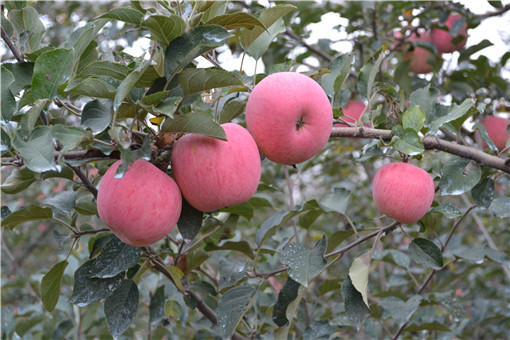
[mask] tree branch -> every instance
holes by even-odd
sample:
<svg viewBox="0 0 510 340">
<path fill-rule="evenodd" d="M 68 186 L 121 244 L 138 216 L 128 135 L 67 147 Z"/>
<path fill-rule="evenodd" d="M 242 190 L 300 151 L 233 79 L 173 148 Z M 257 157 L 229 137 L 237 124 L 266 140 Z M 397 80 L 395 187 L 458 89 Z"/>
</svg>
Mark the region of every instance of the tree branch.
<svg viewBox="0 0 510 340">
<path fill-rule="evenodd" d="M 13 43 L 5 31 L 3 27 L 1 29 L 1 36 L 4 41 L 10 50 L 13 54 L 17 61 L 21 63 L 22 62 L 24 61 L 24 57 L 23 53 L 20 52 Z"/>
</svg>

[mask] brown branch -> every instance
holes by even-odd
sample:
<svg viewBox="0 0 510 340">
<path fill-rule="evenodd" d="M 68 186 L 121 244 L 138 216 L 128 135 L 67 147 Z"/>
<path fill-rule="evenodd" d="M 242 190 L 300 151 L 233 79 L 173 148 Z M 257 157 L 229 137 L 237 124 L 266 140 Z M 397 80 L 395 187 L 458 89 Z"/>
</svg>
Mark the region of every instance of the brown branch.
<svg viewBox="0 0 510 340">
<path fill-rule="evenodd" d="M 13 54 L 17 61 L 21 63 L 22 62 L 24 61 L 24 57 L 23 53 L 20 52 L 13 43 L 5 31 L 3 27 L 1 29 L 1 36 L 4 41 L 8 47 L 9 49 Z"/>
</svg>

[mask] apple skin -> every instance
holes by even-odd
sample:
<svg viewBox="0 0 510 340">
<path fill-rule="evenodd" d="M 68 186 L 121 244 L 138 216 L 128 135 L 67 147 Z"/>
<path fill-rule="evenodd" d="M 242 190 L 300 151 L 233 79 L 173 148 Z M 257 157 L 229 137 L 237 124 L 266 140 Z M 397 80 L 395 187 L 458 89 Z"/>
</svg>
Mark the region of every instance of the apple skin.
<svg viewBox="0 0 510 340">
<path fill-rule="evenodd" d="M 293 165 L 306 161 L 316 155 L 328 142 L 333 122 L 332 107 L 326 94 L 320 85 L 309 77 L 295 72 L 279 72 L 267 76 L 255 86 L 248 99 L 246 109 L 246 121 L 247 127 L 262 154 L 272 161 L 280 164 Z"/>
<path fill-rule="evenodd" d="M 431 40 L 436 47 L 439 53 L 449 53 L 461 50 L 466 44 L 468 35 L 467 31 L 468 27 L 466 23 L 464 23 L 458 33 L 456 37 L 454 37 L 447 31 L 443 30 L 439 28 L 433 28 L 431 31 Z M 452 14 L 446 19 L 445 26 L 450 30 L 451 30 L 453 23 L 461 18 L 461 16 Z M 466 38 L 459 42 L 455 45 L 452 40 L 459 36 L 463 36 Z"/>
<path fill-rule="evenodd" d="M 177 183 L 185 199 L 196 209 L 205 212 L 209 212 L 245 202 L 251 198 L 256 191 L 260 180 L 261 172 L 261 164 L 260 155 L 256 144 L 252 137 L 246 129 L 236 123 L 226 123 L 221 125 L 225 132 L 228 140 L 224 141 L 212 137 L 196 134 L 189 134 L 184 136 L 177 141 L 172 152 L 172 170 Z"/>
<path fill-rule="evenodd" d="M 97 201 L 97 207 L 99 215 L 102 220 L 118 238 L 128 245 L 139 247 L 150 245 L 162 239 L 174 228 L 181 214 L 182 198 L 179 188 L 172 178 L 152 164 L 144 160 L 138 159 L 129 166 L 122 178 L 115 178 L 116 171 L 122 161 L 118 160 L 108 169 L 103 177 L 98 190 Z"/>
<path fill-rule="evenodd" d="M 431 72 L 435 69 L 427 61 L 432 54 L 430 51 L 415 45 L 414 49 L 405 53 L 403 59 L 406 60 L 410 60 L 410 65 L 411 71 L 415 74 L 426 74 Z M 422 32 L 419 37 L 414 33 L 409 37 L 409 41 L 426 42 L 431 42 L 430 32 Z"/>
<path fill-rule="evenodd" d="M 509 122 L 507 119 L 501 117 L 495 116 L 487 116 L 479 123 L 484 126 L 489 136 L 494 143 L 498 149 L 500 151 L 504 149 L 506 145 L 507 140 L 510 138 L 507 129 Z M 482 145 L 485 150 L 488 146 L 482 139 L 477 131 L 475 131 L 475 138 L 478 144 Z"/>
<path fill-rule="evenodd" d="M 385 164 L 379 169 L 374 177 L 372 191 L 374 201 L 379 211 L 403 224 L 408 224 L 416 222 L 424 216 L 433 202 L 435 189 L 433 181 L 430 175 L 424 170 L 412 164 L 400 162 Z"/>
<path fill-rule="evenodd" d="M 341 118 L 346 122 L 351 123 L 355 123 L 360 120 L 361 115 L 366 106 L 363 102 L 354 100 L 350 100 L 343 108 L 342 106 L 342 110 L 345 116 Z M 340 127 L 348 127 L 348 125 L 342 123 L 338 123 L 334 125 Z M 369 124 L 363 122 L 364 127 L 369 127 Z"/>
</svg>

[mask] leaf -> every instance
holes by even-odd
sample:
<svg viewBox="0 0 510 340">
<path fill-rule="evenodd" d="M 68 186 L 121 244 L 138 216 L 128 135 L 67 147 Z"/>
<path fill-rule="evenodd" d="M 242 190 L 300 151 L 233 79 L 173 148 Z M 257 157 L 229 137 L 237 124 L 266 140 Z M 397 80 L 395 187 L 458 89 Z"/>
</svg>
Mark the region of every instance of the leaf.
<svg viewBox="0 0 510 340">
<path fill-rule="evenodd" d="M 380 50 L 375 53 L 373 57 L 378 55 L 377 59 L 373 65 L 372 62 L 372 58 L 369 59 L 361 69 L 358 79 L 357 88 L 361 96 L 370 101 L 370 99 L 374 90 L 374 84 L 375 78 L 378 72 L 379 72 L 380 66 L 384 57 L 385 53 L 382 53 Z"/>
<path fill-rule="evenodd" d="M 18 225 L 26 222 L 38 220 L 47 220 L 52 218 L 53 216 L 52 210 L 49 208 L 42 208 L 38 206 L 34 205 L 29 205 L 25 207 L 13 212 L 6 217 L 2 222 L 2 227 L 6 227 L 12 229 Z"/>
<path fill-rule="evenodd" d="M 406 110 L 403 115 L 402 120 L 403 128 L 406 129 L 410 128 L 418 133 L 422 128 L 426 119 L 425 113 L 422 110 L 418 105 L 413 105 Z"/>
<path fill-rule="evenodd" d="M 1 186 L 1 191 L 7 194 L 13 194 L 18 193 L 24 190 L 28 187 L 34 182 L 36 181 L 35 174 L 29 169 L 25 167 L 21 169 L 14 168 L 9 176 L 5 180 Z"/>
<path fill-rule="evenodd" d="M 339 245 L 349 237 L 353 235 L 355 231 L 351 230 L 339 230 L 330 235 L 330 236 L 327 243 L 328 244 L 327 248 L 326 253 L 329 253 L 335 250 L 338 245 Z"/>
<path fill-rule="evenodd" d="M 3 120 L 7 121 L 11 120 L 13 115 L 16 110 L 16 100 L 14 96 L 9 87 L 12 85 L 15 80 L 14 75 L 2 64 L 1 71 L 1 85 L 0 89 L 1 93 L 1 106 L 2 104 L 1 116 Z"/>
<path fill-rule="evenodd" d="M 226 39 L 230 38 L 233 35 L 221 27 L 214 25 L 206 25 L 204 26 L 199 26 L 188 31 L 178 38 L 173 40 L 167 48 L 165 52 L 165 73 L 168 83 L 172 80 L 176 74 L 180 72 L 197 57 L 209 50 L 223 45 Z"/>
<path fill-rule="evenodd" d="M 454 104 L 451 110 L 445 115 L 440 117 L 433 120 L 430 125 L 430 129 L 427 133 L 427 135 L 432 135 L 436 133 L 439 129 L 441 127 L 446 123 L 453 121 L 463 116 L 475 105 L 470 99 L 465 99 L 460 105 Z"/>
<path fill-rule="evenodd" d="M 472 163 L 470 160 L 455 156 L 443 166 L 441 179 L 440 180 L 439 185 L 442 195 L 459 195 L 470 190 L 480 181 L 481 175 L 481 167 L 476 163 Z"/>
<path fill-rule="evenodd" d="M 151 60 L 144 60 L 140 65 L 125 77 L 119 85 L 116 92 L 113 103 L 113 107 L 114 111 L 117 111 L 119 107 L 140 78 L 150 65 Z"/>
<path fill-rule="evenodd" d="M 246 312 L 251 304 L 256 294 L 257 290 L 250 287 L 236 287 L 229 290 L 223 295 L 221 297 L 218 303 L 216 310 L 218 320 L 216 326 L 215 324 L 212 330 L 224 339 L 230 338 L 234 332 L 240 320 Z"/>
<path fill-rule="evenodd" d="M 369 251 L 354 259 L 354 260 L 349 269 L 349 275 L 351 282 L 354 287 L 362 296 L 364 303 L 368 308 L 368 297 L 367 293 L 368 279 L 372 252 Z"/>
<path fill-rule="evenodd" d="M 272 319 L 278 327 L 283 327 L 289 324 L 289 321 L 287 317 L 287 309 L 290 304 L 297 299 L 299 290 L 301 286 L 298 282 L 295 281 L 290 277 L 280 291 L 278 295 L 278 299 L 273 309 Z"/>
<path fill-rule="evenodd" d="M 51 127 L 51 134 L 53 138 L 57 140 L 61 143 L 62 147 L 63 148 L 59 151 L 63 153 L 70 151 L 76 148 L 80 143 L 85 135 L 86 135 L 86 131 L 82 128 L 58 124 Z"/>
<path fill-rule="evenodd" d="M 85 128 L 90 128 L 95 135 L 105 130 L 110 124 L 112 117 L 110 108 L 103 104 L 98 100 L 94 100 L 87 103 L 83 109 L 81 119 L 80 125 Z"/>
<path fill-rule="evenodd" d="M 78 82 L 74 82 L 66 87 L 65 91 L 71 94 L 78 95 L 86 96 L 94 98 L 101 98 L 114 99 L 116 92 L 109 87 L 103 80 L 95 78 L 87 78 L 82 81 Z"/>
<path fill-rule="evenodd" d="M 413 261 L 426 267 L 436 269 L 441 269 L 443 265 L 443 257 L 441 251 L 436 244 L 426 239 L 420 238 L 415 238 L 409 245 L 409 255 Z"/>
<path fill-rule="evenodd" d="M 41 297 L 43 304 L 47 311 L 52 312 L 57 304 L 60 293 L 61 282 L 66 266 L 67 268 L 68 262 L 65 260 L 54 265 L 42 278 L 40 287 Z"/>
<path fill-rule="evenodd" d="M 510 197 L 501 197 L 493 200 L 489 207 L 489 209 L 496 217 L 501 218 L 509 218 L 510 216 Z"/>
<path fill-rule="evenodd" d="M 352 192 L 344 188 L 334 187 L 333 189 L 333 193 L 325 196 L 319 203 L 320 207 L 327 212 L 337 212 L 341 214 L 345 214 L 348 206 L 350 197 Z"/>
<path fill-rule="evenodd" d="M 71 190 L 67 190 L 69 191 L 64 191 L 60 193 L 53 197 L 49 197 L 43 200 L 42 204 L 52 206 L 60 210 L 65 213 L 67 213 L 74 209 L 76 201 L 76 192 Z"/>
<path fill-rule="evenodd" d="M 132 24 L 138 26 L 143 18 L 144 14 L 136 9 L 129 7 L 119 7 L 113 9 L 102 15 L 98 18 L 105 18 L 117 20 Z"/>
<path fill-rule="evenodd" d="M 161 43 L 165 46 L 169 46 L 170 42 L 180 36 L 185 32 L 186 24 L 182 18 L 177 15 L 171 14 L 169 16 L 157 15 L 153 15 L 148 17 L 143 21 L 142 26 L 148 28 L 150 32 L 153 39 Z"/>
<path fill-rule="evenodd" d="M 78 77 L 81 78 L 87 78 L 95 76 L 107 76 L 122 81 L 126 77 L 128 73 L 132 71 L 130 68 L 122 64 L 104 60 L 96 61 L 86 66 L 81 72 Z"/>
<path fill-rule="evenodd" d="M 462 216 L 462 214 L 458 208 L 452 204 L 450 203 L 444 203 L 446 204 L 441 204 L 431 209 L 430 212 L 438 212 L 442 214 L 446 217 L 450 219 L 455 218 Z"/>
<path fill-rule="evenodd" d="M 495 190 L 494 181 L 490 178 L 485 178 L 471 189 L 471 194 L 476 205 L 480 208 L 484 209 L 490 206 L 493 199 Z"/>
<path fill-rule="evenodd" d="M 328 69 L 332 72 L 325 74 L 321 78 L 321 85 L 327 94 L 331 96 L 334 96 L 340 91 L 343 84 L 348 75 L 351 68 L 354 55 L 354 53 L 347 54 L 342 54 L 337 57 L 329 64 Z"/>
<path fill-rule="evenodd" d="M 184 240 L 188 243 L 192 241 L 200 230 L 202 225 L 203 217 L 204 213 L 196 209 L 192 206 L 183 198 L 181 212 L 177 225 L 179 232 L 182 236 Z"/>
<path fill-rule="evenodd" d="M 208 115 L 200 113 L 194 113 L 192 112 L 187 114 L 178 116 L 174 119 L 167 118 L 160 131 L 165 132 L 194 133 L 208 136 L 227 141 L 227 138 L 225 132 L 222 127 L 218 124 Z"/>
<path fill-rule="evenodd" d="M 96 302 L 106 298 L 112 294 L 115 290 L 124 280 L 124 273 L 121 273 L 114 277 L 102 279 L 100 278 L 90 278 L 90 272 L 94 267 L 97 259 L 91 259 L 82 264 L 76 271 L 74 275 L 74 281 L 73 292 L 70 301 L 80 307 L 84 307 L 94 302 Z"/>
<path fill-rule="evenodd" d="M 292 279 L 306 287 L 308 287 L 309 282 L 323 271 L 326 267 L 327 262 L 324 255 L 327 245 L 327 241 L 324 235 L 316 244 L 310 252 L 303 244 L 293 244 L 289 243 L 285 245 L 282 251 L 280 259 L 281 263 L 289 265 L 289 275 Z"/>
<path fill-rule="evenodd" d="M 281 210 L 276 213 L 263 222 L 257 232 L 256 237 L 256 242 L 259 248 L 277 229 L 288 221 L 293 217 L 300 213 L 296 211 L 289 211 Z"/>
<path fill-rule="evenodd" d="M 53 145 L 50 126 L 37 126 L 30 135 L 28 142 L 24 141 L 23 137 L 21 137 L 19 131 L 17 131 L 11 145 L 23 156 L 25 164 L 29 169 L 35 172 L 42 172 L 52 170 L 58 170 L 54 162 Z"/>
<path fill-rule="evenodd" d="M 362 295 L 359 293 L 353 285 L 349 276 L 342 282 L 341 293 L 344 300 L 345 310 L 347 315 L 349 319 L 359 332 L 361 325 L 364 321 L 370 314 L 370 310 L 366 304 L 364 303 Z"/>
<path fill-rule="evenodd" d="M 458 61 L 458 63 L 469 60 L 469 57 L 475 53 L 485 48 L 489 47 L 493 45 L 493 43 L 486 39 L 483 40 L 475 45 L 470 46 L 465 49 L 461 51 Z"/>
<path fill-rule="evenodd" d="M 495 250 L 486 245 L 482 245 L 484 246 L 472 247 L 461 250 L 453 251 L 455 256 L 463 259 L 473 263 L 480 264 L 484 262 L 486 258 L 498 263 L 508 263 L 508 258 L 506 254 Z"/>
<path fill-rule="evenodd" d="M 394 149 L 408 155 L 413 156 L 422 154 L 425 150 L 419 136 L 415 130 L 408 128 L 403 131 L 401 136 L 395 141 L 393 145 Z"/>
<path fill-rule="evenodd" d="M 218 286 L 218 290 L 222 291 L 226 288 L 232 287 L 245 277 L 248 266 L 246 262 L 238 261 L 234 259 L 229 259 L 221 258 L 218 267 L 220 278 Z"/>
<path fill-rule="evenodd" d="M 216 16 L 211 19 L 207 21 L 206 25 L 218 25 L 223 27 L 228 30 L 240 28 L 245 28 L 252 29 L 255 27 L 259 27 L 265 29 L 265 25 L 253 16 L 247 13 L 243 12 L 234 12 L 236 13 L 227 14 Z"/>
<path fill-rule="evenodd" d="M 243 83 L 240 79 L 231 73 L 222 70 L 212 69 L 198 69 L 190 68 L 182 71 L 179 75 L 179 82 L 183 91 L 186 96 L 216 88 L 229 86 L 242 85 Z"/>
<path fill-rule="evenodd" d="M 124 243 L 116 237 L 110 240 L 102 249 L 100 254 L 96 259 L 94 266 L 90 270 L 90 278 L 110 278 L 116 276 L 120 273 L 126 271 L 137 263 L 141 255 L 140 248 L 131 246 Z"/>
<path fill-rule="evenodd" d="M 105 300 L 104 311 L 107 320 L 109 333 L 115 338 L 124 333 L 129 327 L 135 316 L 136 315 L 139 301 L 139 295 L 138 288 L 134 281 L 130 280 L 124 280 L 114 292 Z"/>
<path fill-rule="evenodd" d="M 70 49 L 57 49 L 45 52 L 38 57 L 35 63 L 32 84 L 32 94 L 34 99 L 54 99 L 58 94 L 58 87 L 66 82 L 70 76 L 72 71 L 73 55 L 73 51 Z"/>
</svg>

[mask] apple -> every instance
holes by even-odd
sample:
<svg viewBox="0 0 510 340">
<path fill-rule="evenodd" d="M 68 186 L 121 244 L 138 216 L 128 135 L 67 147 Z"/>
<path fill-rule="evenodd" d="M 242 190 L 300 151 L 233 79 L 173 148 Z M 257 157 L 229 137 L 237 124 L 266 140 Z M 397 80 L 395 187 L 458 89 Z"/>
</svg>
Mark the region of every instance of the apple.
<svg viewBox="0 0 510 340">
<path fill-rule="evenodd" d="M 342 109 L 344 115 L 345 116 L 341 118 L 346 122 L 351 123 L 355 123 L 355 122 L 360 120 L 362 114 L 366 106 L 363 102 L 354 100 L 350 100 Z M 343 127 L 347 127 L 348 125 L 341 123 L 337 123 L 339 124 L 335 124 L 335 126 Z M 363 122 L 363 125 L 367 127 L 370 125 L 368 124 Z"/>
<path fill-rule="evenodd" d="M 428 63 L 428 58 L 434 54 L 428 50 L 418 46 L 414 46 L 414 49 L 410 50 L 404 54 L 403 60 L 410 60 L 410 67 L 412 72 L 416 74 L 424 74 L 432 72 L 434 70 L 433 66 Z M 409 38 L 409 41 L 424 42 L 431 42 L 430 32 L 422 32 L 419 36 L 413 33 Z"/>
<path fill-rule="evenodd" d="M 432 28 L 430 35 L 431 35 L 431 40 L 436 47 L 439 53 L 449 53 L 460 50 L 466 45 L 467 39 L 468 34 L 466 33 L 468 28 L 466 23 L 464 23 L 454 38 L 450 33 L 449 30 L 451 30 L 453 25 L 457 20 L 461 19 L 461 16 L 452 14 L 448 16 L 448 17 L 444 25 L 449 29 L 446 31 L 440 28 Z M 466 37 L 460 41 L 456 45 L 451 41 L 455 39 L 457 40 L 459 36 Z"/>
<path fill-rule="evenodd" d="M 226 123 L 221 125 L 226 133 L 227 141 L 199 134 L 188 134 L 177 140 L 172 152 L 172 170 L 177 183 L 185 199 L 196 209 L 205 212 L 209 212 L 229 206 L 243 203 L 250 199 L 256 191 L 261 176 L 261 164 L 260 155 L 256 144 L 249 132 L 240 125 L 233 123 Z"/>
<path fill-rule="evenodd" d="M 379 169 L 374 177 L 372 191 L 374 201 L 379 211 L 403 224 L 408 224 L 416 222 L 424 216 L 433 202 L 435 189 L 433 181 L 430 175 L 424 170 L 412 164 L 400 162 L 385 164 Z"/>
<path fill-rule="evenodd" d="M 102 179 L 98 190 L 97 201 L 97 207 L 99 215 L 102 220 L 118 238 L 128 245 L 139 247 L 149 245 L 162 239 L 174 228 L 181 214 L 182 197 L 179 188 L 172 178 L 152 164 L 144 160 L 138 159 L 133 162 L 121 178 L 115 178 L 116 171 L 122 160 L 116 161 L 106 172 Z"/>
<path fill-rule="evenodd" d="M 484 126 L 490 138 L 494 143 L 498 149 L 500 151 L 504 149 L 506 145 L 507 140 L 509 139 L 509 135 L 507 129 L 509 123 L 508 119 L 496 116 L 487 116 L 479 123 Z M 488 148 L 488 146 L 482 139 L 477 131 L 475 131 L 475 138 L 479 144 L 483 146 L 484 149 Z"/>
<path fill-rule="evenodd" d="M 328 98 L 321 86 L 308 76 L 294 72 L 278 72 L 267 76 L 255 86 L 248 99 L 246 107 L 246 120 L 247 128 L 253 137 L 259 149 L 263 155 L 272 161 L 280 164 L 293 165 L 306 161 L 319 153 L 328 141 L 331 131 L 333 119 L 332 108 Z"/>
</svg>

